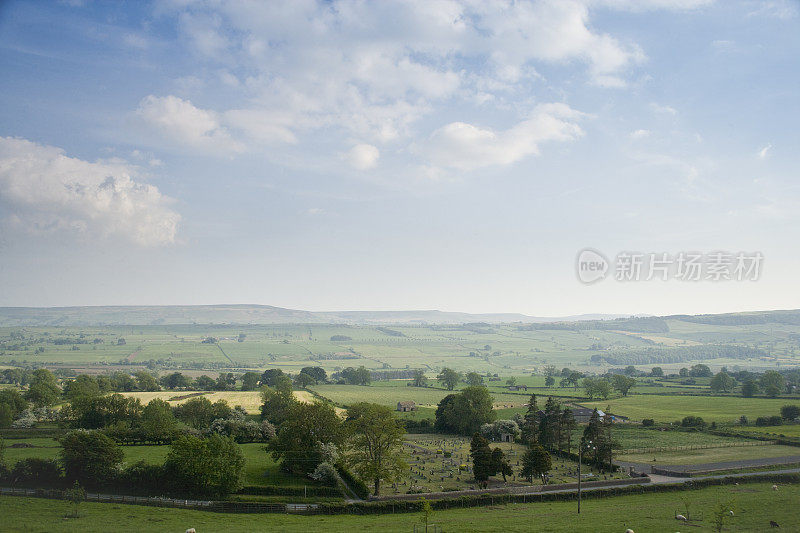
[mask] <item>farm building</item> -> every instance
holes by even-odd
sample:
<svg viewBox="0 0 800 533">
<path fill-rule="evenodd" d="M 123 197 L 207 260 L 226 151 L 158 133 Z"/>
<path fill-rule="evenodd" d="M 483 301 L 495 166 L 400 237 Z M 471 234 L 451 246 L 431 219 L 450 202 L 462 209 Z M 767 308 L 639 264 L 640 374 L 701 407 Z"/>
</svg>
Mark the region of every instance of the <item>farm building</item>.
<svg viewBox="0 0 800 533">
<path fill-rule="evenodd" d="M 414 401 L 401 401 L 397 403 L 397 411 L 406 412 L 413 411 L 417 411 L 418 407 Z"/>
<path fill-rule="evenodd" d="M 577 423 L 588 423 L 591 417 L 594 410 L 592 409 L 579 406 L 575 405 L 571 405 L 570 408 Z M 605 418 L 605 414 L 603 411 L 598 409 L 598 414 L 601 420 Z"/>
<path fill-rule="evenodd" d="M 527 385 L 522 384 L 524 385 L 514 385 L 508 386 L 508 390 L 511 391 L 519 391 L 523 390 L 527 392 L 528 388 Z"/>
</svg>

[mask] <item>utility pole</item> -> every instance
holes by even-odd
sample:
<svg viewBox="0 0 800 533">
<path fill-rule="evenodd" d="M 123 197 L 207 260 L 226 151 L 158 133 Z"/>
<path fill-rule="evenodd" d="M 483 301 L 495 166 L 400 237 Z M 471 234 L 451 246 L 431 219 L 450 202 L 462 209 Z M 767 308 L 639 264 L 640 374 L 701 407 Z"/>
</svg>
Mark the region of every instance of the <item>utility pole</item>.
<svg viewBox="0 0 800 533">
<path fill-rule="evenodd" d="M 589 449 L 591 448 L 592 440 L 585 443 L 581 440 L 579 446 L 579 453 L 578 476 L 578 504 L 577 513 L 580 514 L 581 506 L 581 486 L 582 478 L 581 473 L 582 459 L 582 455 L 584 448 Z"/>
</svg>

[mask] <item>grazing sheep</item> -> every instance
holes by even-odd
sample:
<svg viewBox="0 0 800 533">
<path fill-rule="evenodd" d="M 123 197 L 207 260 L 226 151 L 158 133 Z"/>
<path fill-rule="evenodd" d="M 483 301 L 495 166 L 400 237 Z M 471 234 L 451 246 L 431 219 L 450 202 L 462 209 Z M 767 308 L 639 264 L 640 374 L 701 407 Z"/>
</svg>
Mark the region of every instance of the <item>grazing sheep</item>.
<svg viewBox="0 0 800 533">
<path fill-rule="evenodd" d="M 729 510 L 729 514 L 730 516 L 734 516 L 734 514 L 733 510 Z"/>
<path fill-rule="evenodd" d="M 778 486 L 777 485 L 773 485 L 772 488 L 772 490 L 776 491 L 778 490 Z"/>
<path fill-rule="evenodd" d="M 774 521 L 770 521 L 770 524 L 771 528 L 778 528 L 780 527 L 778 523 Z"/>
<path fill-rule="evenodd" d="M 678 514 L 675 516 L 676 520 L 685 521 L 689 520 L 682 514 Z"/>
<path fill-rule="evenodd" d="M 196 533 L 196 532 L 195 528 L 190 528 L 186 530 L 185 533 Z"/>
<path fill-rule="evenodd" d="M 625 533 L 634 533 L 634 531 L 633 530 L 629 528 L 630 529 L 626 529 Z"/>
</svg>

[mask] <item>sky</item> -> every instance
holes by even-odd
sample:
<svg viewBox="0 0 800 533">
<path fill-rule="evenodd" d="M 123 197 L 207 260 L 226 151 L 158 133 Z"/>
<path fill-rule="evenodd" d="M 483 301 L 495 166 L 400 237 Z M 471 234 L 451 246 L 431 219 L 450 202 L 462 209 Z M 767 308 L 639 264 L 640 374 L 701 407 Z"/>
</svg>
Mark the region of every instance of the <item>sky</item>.
<svg viewBox="0 0 800 533">
<path fill-rule="evenodd" d="M 250 303 L 313 310 L 379 310 L 430 309 L 557 316 L 591 313 L 672 314 L 799 308 L 800 236 L 800 4 L 795 0 L 697 0 L 407 1 L 294 0 L 290 2 L 160 0 L 152 2 L 0 2 L 0 306 L 139 305 Z M 757 279 L 616 279 L 619 254 L 667 254 L 671 260 L 686 252 L 761 255 Z M 608 276 L 592 284 L 582 283 L 576 272 L 577 254 L 590 247 L 610 260 Z"/>
</svg>

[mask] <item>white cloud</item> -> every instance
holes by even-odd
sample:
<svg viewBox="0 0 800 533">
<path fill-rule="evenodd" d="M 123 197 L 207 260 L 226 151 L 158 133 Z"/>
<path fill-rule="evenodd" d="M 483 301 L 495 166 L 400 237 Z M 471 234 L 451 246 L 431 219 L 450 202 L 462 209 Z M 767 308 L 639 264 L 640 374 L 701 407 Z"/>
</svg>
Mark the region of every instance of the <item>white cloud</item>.
<svg viewBox="0 0 800 533">
<path fill-rule="evenodd" d="M 798 16 L 798 7 L 796 1 L 788 0 L 759 0 L 750 3 L 755 7 L 752 11 L 748 13 L 748 17 L 753 17 L 758 16 L 782 19 L 786 20 L 794 18 Z"/>
<path fill-rule="evenodd" d="M 650 108 L 656 113 L 663 114 L 667 114 L 675 116 L 678 113 L 676 109 L 667 105 L 662 105 L 654 102 L 650 104 Z"/>
<path fill-rule="evenodd" d="M 243 145 L 232 139 L 227 129 L 221 125 L 216 113 L 195 107 L 191 102 L 172 95 L 163 97 L 149 95 L 141 101 L 137 110 L 138 115 L 148 126 L 157 131 L 166 139 L 178 145 L 183 145 L 202 150 L 223 153 L 239 152 L 243 150 Z"/>
<path fill-rule="evenodd" d="M 640 11 L 661 10 L 692 10 L 711 5 L 716 0 L 588 0 L 590 4 L 620 10 L 642 12 Z"/>
<path fill-rule="evenodd" d="M 347 153 L 345 158 L 351 166 L 359 170 L 366 170 L 376 167 L 380 154 L 379 150 L 374 146 L 367 144 L 358 144 L 351 148 Z"/>
<path fill-rule="evenodd" d="M 647 137 L 652 133 L 648 130 L 644 129 L 639 129 L 634 131 L 630 134 L 631 138 L 635 139 L 639 139 Z"/>
<path fill-rule="evenodd" d="M 180 216 L 169 207 L 170 200 L 162 195 L 156 187 L 142 182 L 135 167 L 121 160 L 111 160 L 92 162 L 66 156 L 61 149 L 16 138 L 0 137 L 0 203 L 8 207 L 9 218 L 6 222 L 35 233 L 67 232 L 84 234 L 88 237 L 101 236 L 112 238 L 123 238 L 144 246 L 154 246 L 174 243 Z"/>
<path fill-rule="evenodd" d="M 571 141 L 583 135 L 583 131 L 577 123 L 583 114 L 563 104 L 544 104 L 536 107 L 529 118 L 504 131 L 496 131 L 461 122 L 450 123 L 434 132 L 426 145 L 422 150 L 434 165 L 465 170 L 494 165 L 506 165 L 514 163 L 528 156 L 539 154 L 539 144 L 548 141 Z"/>
<path fill-rule="evenodd" d="M 759 159 L 763 159 L 767 158 L 772 148 L 772 144 L 768 144 L 758 151 L 758 157 Z"/>
</svg>

